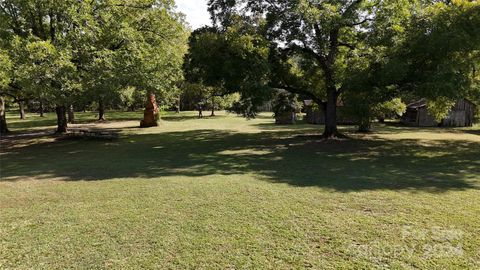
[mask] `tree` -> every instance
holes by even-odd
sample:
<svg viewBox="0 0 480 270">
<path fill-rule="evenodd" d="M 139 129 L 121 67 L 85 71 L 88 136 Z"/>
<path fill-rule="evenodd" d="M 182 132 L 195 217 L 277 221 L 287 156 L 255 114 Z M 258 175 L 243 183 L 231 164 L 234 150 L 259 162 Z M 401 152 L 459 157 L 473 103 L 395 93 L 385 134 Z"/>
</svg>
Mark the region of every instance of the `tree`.
<svg viewBox="0 0 480 270">
<path fill-rule="evenodd" d="M 139 1 L 123 5 L 123 1 L 116 1 L 110 6 L 103 3 L 92 2 L 92 12 L 89 16 L 88 35 L 83 35 L 79 37 L 85 45 L 78 48 L 79 53 L 80 71 L 85 76 L 84 86 L 90 96 L 98 102 L 99 114 L 99 120 L 104 120 L 105 106 L 112 105 L 110 101 L 118 97 L 125 88 L 134 87 L 139 91 L 143 91 L 146 97 L 151 91 L 164 101 L 170 101 L 176 94 L 178 90 L 175 84 L 181 79 L 181 61 L 186 49 L 186 31 L 179 19 L 179 15 L 173 12 L 173 6 L 171 1 Z"/>
<path fill-rule="evenodd" d="M 45 92 L 55 105 L 57 114 L 57 133 L 66 132 L 65 103 L 71 92 L 78 89 L 78 79 L 75 68 L 72 62 L 71 33 L 77 31 L 81 15 L 80 2 L 72 0 L 56 1 L 20 0 L 5 0 L 0 3 L 0 18 L 2 22 L 0 31 L 3 41 L 1 45 L 9 52 L 14 63 L 14 74 L 9 88 L 22 96 L 29 96 L 38 91 Z"/>
<path fill-rule="evenodd" d="M 239 21 L 237 25 L 224 32 L 219 32 L 216 28 L 207 27 L 199 29 L 193 32 L 189 39 L 189 50 L 185 57 L 184 70 L 186 80 L 191 83 L 203 85 L 207 87 L 211 90 L 210 98 L 217 96 L 224 96 L 228 94 L 241 93 L 242 104 L 250 104 L 253 106 L 245 106 L 250 112 L 242 112 L 254 117 L 254 107 L 261 104 L 264 96 L 268 95 L 268 80 L 269 72 L 268 59 L 269 55 L 268 42 L 254 31 L 249 25 Z"/>
<path fill-rule="evenodd" d="M 0 3 L 0 34 L 2 38 L 1 46 L 14 56 L 12 60 L 19 68 L 15 67 L 10 88 L 22 94 L 40 91 L 47 94 L 49 99 L 56 104 L 58 133 L 67 132 L 66 108 L 74 103 L 75 93 L 89 93 L 98 100 L 101 105 L 125 87 L 132 86 L 147 92 L 161 93 L 166 96 L 175 91 L 175 85 L 181 78 L 181 62 L 185 49 L 186 35 L 179 15 L 173 11 L 173 2 L 168 0 L 130 0 L 126 1 L 114 0 L 88 1 L 64 0 L 60 1 L 46 0 L 5 0 Z M 101 113 L 105 106 L 99 106 Z"/>
<path fill-rule="evenodd" d="M 393 40 L 402 27 L 401 23 L 405 20 L 411 5 L 410 1 L 342 0 L 308 1 L 304 0 L 292 1 L 283 0 L 265 1 L 241 0 L 234 1 L 210 0 L 209 8 L 215 23 L 220 27 L 221 31 L 228 31 L 237 24 L 239 16 L 244 21 L 249 21 L 268 42 L 274 61 L 271 69 L 269 86 L 273 88 L 281 88 L 291 92 L 310 97 L 318 102 L 325 104 L 326 116 L 326 122 L 324 134 L 326 138 L 338 136 L 336 113 L 337 99 L 349 89 L 353 89 L 348 83 L 348 78 L 356 71 L 351 69 L 351 65 L 362 62 L 368 66 L 369 62 L 361 59 L 370 56 L 382 57 L 383 52 L 379 45 L 374 47 L 374 42 L 384 45 Z M 305 78 L 305 74 L 316 75 L 317 81 L 310 80 L 310 87 L 300 79 Z"/>
<path fill-rule="evenodd" d="M 475 73 L 480 53 L 480 33 L 477 28 L 480 23 L 480 3 L 476 1 L 457 0 L 437 3 L 427 8 L 414 20 L 412 29 L 405 44 L 400 50 L 398 55 L 407 72 L 404 80 L 409 84 L 410 88 L 425 97 L 432 99 L 440 99 L 447 98 L 452 100 L 473 95 L 478 78 Z"/>
<path fill-rule="evenodd" d="M 8 132 L 8 130 L 5 112 L 5 102 L 3 94 L 3 89 L 7 88 L 10 82 L 12 64 L 9 58 L 7 52 L 0 50 L 0 134 L 4 134 Z"/>
</svg>

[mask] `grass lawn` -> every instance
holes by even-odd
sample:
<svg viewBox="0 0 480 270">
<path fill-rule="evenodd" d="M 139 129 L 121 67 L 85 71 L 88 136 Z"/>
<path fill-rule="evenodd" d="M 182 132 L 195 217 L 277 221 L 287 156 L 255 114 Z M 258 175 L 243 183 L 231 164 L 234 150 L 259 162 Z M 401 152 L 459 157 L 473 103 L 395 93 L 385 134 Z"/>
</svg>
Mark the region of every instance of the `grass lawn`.
<svg viewBox="0 0 480 270">
<path fill-rule="evenodd" d="M 480 127 L 461 129 L 424 129 L 393 126 L 376 126 L 374 134 L 358 135 L 350 127 L 341 127 L 352 139 L 326 142 L 318 141 L 314 135 L 321 133 L 321 127 L 301 124 L 293 126 L 275 126 L 269 114 L 250 121 L 223 113 L 216 118 L 196 119 L 194 112 L 165 115 L 160 127 L 148 129 L 137 129 L 141 113 L 108 113 L 109 122 L 93 123 L 94 113 L 77 114 L 80 125 L 122 130 L 120 139 L 113 141 L 87 140 L 58 140 L 40 131 L 54 129 L 55 121 L 53 113 L 42 119 L 35 116 L 22 121 L 9 114 L 9 128 L 15 133 L 2 139 L 0 194 L 0 269 L 59 269 L 146 268 L 169 269 L 234 269 L 243 268 L 274 269 L 333 268 L 356 269 L 386 268 L 399 269 L 450 269 L 461 268 L 480 269 Z"/>
</svg>

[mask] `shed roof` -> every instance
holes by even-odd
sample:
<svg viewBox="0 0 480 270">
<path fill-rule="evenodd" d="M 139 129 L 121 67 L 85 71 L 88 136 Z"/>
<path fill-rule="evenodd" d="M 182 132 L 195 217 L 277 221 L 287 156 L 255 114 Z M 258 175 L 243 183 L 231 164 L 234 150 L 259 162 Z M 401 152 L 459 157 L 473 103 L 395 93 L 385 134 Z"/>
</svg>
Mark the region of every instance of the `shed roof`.
<svg viewBox="0 0 480 270">
<path fill-rule="evenodd" d="M 408 105 L 407 108 L 416 109 L 424 107 L 428 106 L 427 105 L 427 101 L 424 97 L 423 99 L 421 99 Z"/>
</svg>

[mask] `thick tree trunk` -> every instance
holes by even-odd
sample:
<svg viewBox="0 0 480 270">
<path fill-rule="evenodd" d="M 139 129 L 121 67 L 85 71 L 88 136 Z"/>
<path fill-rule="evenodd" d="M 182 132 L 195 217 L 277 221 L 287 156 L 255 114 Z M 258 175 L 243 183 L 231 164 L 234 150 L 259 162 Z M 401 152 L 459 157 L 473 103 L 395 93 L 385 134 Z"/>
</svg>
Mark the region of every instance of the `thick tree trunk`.
<svg viewBox="0 0 480 270">
<path fill-rule="evenodd" d="M 337 95 L 335 87 L 330 89 L 328 89 L 327 97 L 327 101 L 325 111 L 325 130 L 323 136 L 326 138 L 332 138 L 337 136 L 338 134 L 337 123 Z"/>
<path fill-rule="evenodd" d="M 25 119 L 25 114 L 24 101 L 18 101 L 19 107 L 20 119 L 23 119 L 21 120 Z"/>
<path fill-rule="evenodd" d="M 44 106 L 43 101 L 40 101 L 40 107 L 39 109 L 40 117 L 44 117 Z"/>
<path fill-rule="evenodd" d="M 99 121 L 104 121 L 106 120 L 105 115 L 105 106 L 102 99 L 101 101 L 100 99 L 99 103 L 98 112 L 99 113 L 98 118 Z"/>
<path fill-rule="evenodd" d="M 212 95 L 211 101 L 212 105 L 211 103 L 212 106 L 211 111 L 211 117 L 214 117 L 215 115 L 215 99 Z"/>
<path fill-rule="evenodd" d="M 73 124 L 75 124 L 75 120 L 74 109 L 73 105 L 70 105 L 68 111 L 68 123 Z"/>
<path fill-rule="evenodd" d="M 0 134 L 4 134 L 9 132 L 8 127 L 7 129 L 7 124 L 5 112 L 5 103 L 4 98 L 0 96 Z"/>
<path fill-rule="evenodd" d="M 58 106 L 56 107 L 57 123 L 57 129 L 56 133 L 59 134 L 66 133 L 67 131 L 67 126 L 66 107 L 64 106 Z"/>
</svg>

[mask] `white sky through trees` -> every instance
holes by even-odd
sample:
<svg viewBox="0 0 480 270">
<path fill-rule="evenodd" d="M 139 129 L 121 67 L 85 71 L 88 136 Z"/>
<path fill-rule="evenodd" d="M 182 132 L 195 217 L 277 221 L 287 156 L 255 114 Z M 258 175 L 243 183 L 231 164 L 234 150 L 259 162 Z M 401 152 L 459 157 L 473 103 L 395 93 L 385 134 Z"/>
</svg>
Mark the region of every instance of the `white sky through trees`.
<svg viewBox="0 0 480 270">
<path fill-rule="evenodd" d="M 190 24 L 193 29 L 196 29 L 206 25 L 211 25 L 210 16 L 207 10 L 207 0 L 175 0 L 178 10 L 186 15 L 186 21 Z"/>
</svg>

